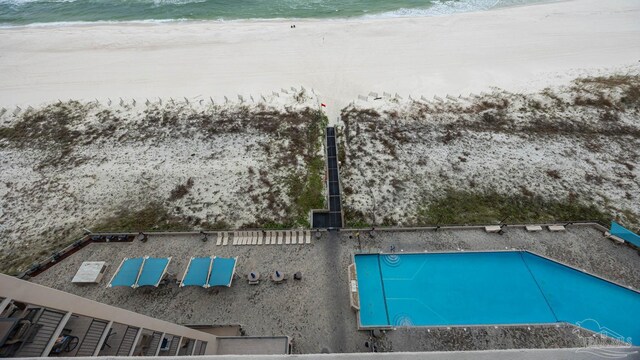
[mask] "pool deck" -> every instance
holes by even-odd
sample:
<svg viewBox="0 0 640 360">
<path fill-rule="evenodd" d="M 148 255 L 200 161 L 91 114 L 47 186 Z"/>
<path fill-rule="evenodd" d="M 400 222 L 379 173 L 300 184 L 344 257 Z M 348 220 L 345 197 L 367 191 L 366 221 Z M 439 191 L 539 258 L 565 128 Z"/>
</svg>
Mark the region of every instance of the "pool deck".
<svg viewBox="0 0 640 360">
<path fill-rule="evenodd" d="M 275 245 L 218 246 L 215 237 L 203 243 L 198 235 L 150 235 L 148 242 L 114 243 L 92 243 L 34 278 L 34 282 L 147 315 L 182 324 L 224 325 L 240 323 L 247 335 L 260 336 L 287 335 L 293 337 L 293 353 L 346 352 L 366 352 L 365 342 L 375 343 L 379 351 L 432 351 L 582 347 L 584 331 L 576 334 L 572 326 L 566 325 L 445 327 L 436 329 L 418 328 L 401 328 L 373 338 L 370 333 L 357 330 L 356 315 L 350 307 L 349 296 L 348 266 L 352 261 L 353 254 L 360 252 L 388 252 L 393 245 L 396 252 L 525 249 L 627 286 L 640 290 L 640 258 L 636 250 L 624 245 L 617 245 L 603 236 L 602 231 L 591 226 L 568 226 L 567 232 L 527 232 L 522 228 L 507 228 L 503 235 L 487 233 L 480 229 L 434 230 L 377 230 L 371 239 L 366 231 L 361 231 L 360 241 L 348 238 L 354 232 L 345 230 L 338 233 L 323 233 L 321 239 L 313 239 L 311 244 Z M 191 256 L 238 256 L 237 277 L 230 288 L 180 288 L 174 284 L 155 289 L 105 288 L 123 257 L 145 256 L 172 256 L 169 272 L 181 275 Z M 106 261 L 109 267 L 100 285 L 72 285 L 71 280 L 83 261 Z M 276 285 L 265 279 L 275 269 L 290 275 L 284 284 Z M 248 285 L 245 275 L 251 271 L 261 272 L 263 281 L 258 285 Z M 292 274 L 298 271 L 303 273 L 302 281 L 294 280 Z"/>
</svg>

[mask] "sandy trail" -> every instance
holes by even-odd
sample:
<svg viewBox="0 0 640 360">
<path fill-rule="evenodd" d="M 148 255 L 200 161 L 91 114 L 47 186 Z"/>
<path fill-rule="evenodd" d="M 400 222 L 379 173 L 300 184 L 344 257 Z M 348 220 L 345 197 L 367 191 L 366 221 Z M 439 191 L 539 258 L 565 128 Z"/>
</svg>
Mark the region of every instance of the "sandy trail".
<svg viewBox="0 0 640 360">
<path fill-rule="evenodd" d="M 296 21 L 296 29 L 281 21 L 197 22 L 166 24 L 117 24 L 7 28 L 0 30 L 0 106 L 32 104 L 58 99 L 182 97 L 211 96 L 220 101 L 224 95 L 235 98 L 234 94 L 255 95 L 293 86 L 313 88 L 327 104 L 330 118 L 334 121 L 342 108 L 360 94 L 365 95 L 372 91 L 426 96 L 478 92 L 493 86 L 514 90 L 544 87 L 605 68 L 618 68 L 636 64 L 640 57 L 640 2 L 633 0 L 573 0 L 452 16 L 416 18 Z"/>
</svg>

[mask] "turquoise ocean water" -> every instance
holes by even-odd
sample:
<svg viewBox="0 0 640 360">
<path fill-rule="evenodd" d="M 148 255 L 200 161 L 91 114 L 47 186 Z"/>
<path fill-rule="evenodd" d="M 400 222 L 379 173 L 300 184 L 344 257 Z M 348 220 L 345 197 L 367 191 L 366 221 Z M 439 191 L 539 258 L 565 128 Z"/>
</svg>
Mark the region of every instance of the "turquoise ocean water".
<svg viewBox="0 0 640 360">
<path fill-rule="evenodd" d="M 127 21 L 145 21 L 149 22 L 201 20 L 283 19 L 326 18 L 378 17 L 431 16 L 443 15 L 461 12 L 489 10 L 498 7 L 513 6 L 545 1 L 543 0 L 0 0 L 0 26 L 13 26 L 48 23 Z"/>
</svg>

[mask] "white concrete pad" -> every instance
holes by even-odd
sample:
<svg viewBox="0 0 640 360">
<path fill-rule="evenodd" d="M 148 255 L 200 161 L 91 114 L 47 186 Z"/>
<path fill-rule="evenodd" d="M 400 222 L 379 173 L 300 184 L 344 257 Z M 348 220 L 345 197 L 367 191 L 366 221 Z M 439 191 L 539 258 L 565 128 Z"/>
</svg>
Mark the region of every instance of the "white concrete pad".
<svg viewBox="0 0 640 360">
<path fill-rule="evenodd" d="M 291 243 L 291 239 L 290 238 L 289 233 L 288 231 L 284 231 L 283 233 L 284 237 L 284 240 L 285 244 L 289 244 Z"/>
<path fill-rule="evenodd" d="M 257 243 L 259 245 L 263 245 L 263 238 L 265 234 L 264 235 L 262 231 L 260 232 L 258 232 L 258 236 Z"/>
<path fill-rule="evenodd" d="M 280 245 L 283 243 L 283 239 L 284 233 L 282 232 L 276 232 L 277 240 L 277 244 Z"/>
<path fill-rule="evenodd" d="M 223 238 L 223 242 L 222 245 L 225 246 L 229 243 L 228 242 L 229 234 L 227 232 L 223 232 L 222 234 Z"/>
<path fill-rule="evenodd" d="M 217 233 L 216 236 L 217 234 L 216 246 L 221 246 L 222 242 L 222 233 Z"/>
<path fill-rule="evenodd" d="M 500 232 L 501 228 L 500 226 L 496 225 L 494 226 L 485 226 L 485 231 L 488 233 L 496 233 Z"/>
<path fill-rule="evenodd" d="M 538 225 L 527 225 L 526 227 L 525 225 L 526 231 L 531 232 L 537 232 L 542 231 L 542 227 Z"/>
<path fill-rule="evenodd" d="M 565 227 L 561 225 L 552 225 L 548 226 L 549 231 L 554 232 L 559 232 L 566 231 Z"/>
<path fill-rule="evenodd" d="M 232 244 L 234 245 L 238 245 L 239 236 L 239 232 L 234 232 L 233 235 L 233 240 Z"/>
<path fill-rule="evenodd" d="M 306 244 L 310 244 L 311 242 L 311 231 L 307 230 L 306 232 L 305 230 L 305 242 Z"/>
<path fill-rule="evenodd" d="M 289 234 L 291 238 L 291 244 L 297 244 L 297 232 L 295 231 L 290 231 L 290 234 Z"/>
<path fill-rule="evenodd" d="M 99 283 L 103 277 L 106 266 L 106 262 L 102 261 L 86 261 L 83 262 L 72 280 L 72 283 L 82 283 L 86 284 L 91 283 Z"/>
</svg>

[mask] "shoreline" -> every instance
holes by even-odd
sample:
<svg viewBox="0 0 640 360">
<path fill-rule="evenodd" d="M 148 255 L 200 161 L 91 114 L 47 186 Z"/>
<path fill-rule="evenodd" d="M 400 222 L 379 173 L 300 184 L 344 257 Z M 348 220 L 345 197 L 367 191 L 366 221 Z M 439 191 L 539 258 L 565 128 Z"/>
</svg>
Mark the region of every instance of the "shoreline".
<svg viewBox="0 0 640 360">
<path fill-rule="evenodd" d="M 0 30 L 9 29 L 16 29 L 51 27 L 84 27 L 118 25 L 151 25 L 174 24 L 205 24 L 209 23 L 213 24 L 236 23 L 258 23 L 262 22 L 269 23 L 286 23 L 297 22 L 304 23 L 333 21 L 340 22 L 347 22 L 388 20 L 397 19 L 414 19 L 455 16 L 465 14 L 469 14 L 491 12 L 514 8 L 536 6 L 569 1 L 573 0 L 539 0 L 538 2 L 532 3 L 501 5 L 487 9 L 475 9 L 467 11 L 454 11 L 449 13 L 437 14 L 415 15 L 392 15 L 400 10 L 422 10 L 427 11 L 431 8 L 420 9 L 416 8 L 409 9 L 401 8 L 393 11 L 374 14 L 365 14 L 357 16 L 333 17 L 306 17 L 298 18 L 294 17 L 288 18 L 281 17 L 271 18 L 249 18 L 227 19 L 222 18 L 214 19 L 189 19 L 185 18 L 167 19 L 112 20 L 82 21 L 37 22 L 26 24 L 20 24 L 16 25 L 0 23 Z"/>
<path fill-rule="evenodd" d="M 6 75 L 0 83 L 0 106 L 34 105 L 59 99 L 155 98 L 211 96 L 218 102 L 225 96 L 235 98 L 237 94 L 257 96 L 293 86 L 314 89 L 325 104 L 330 120 L 334 121 L 344 107 L 358 96 L 374 92 L 428 97 L 476 93 L 497 87 L 512 91 L 535 90 L 548 86 L 560 85 L 578 76 L 637 67 L 640 59 L 640 4 L 632 0 L 599 1 L 595 0 L 569 0 L 437 17 L 335 20 L 312 19 L 299 22 L 296 29 L 289 29 L 291 21 L 175 22 L 159 24 L 93 24 L 80 26 L 0 28 L 0 46 L 6 51 L 0 59 L 0 70 Z"/>
</svg>

